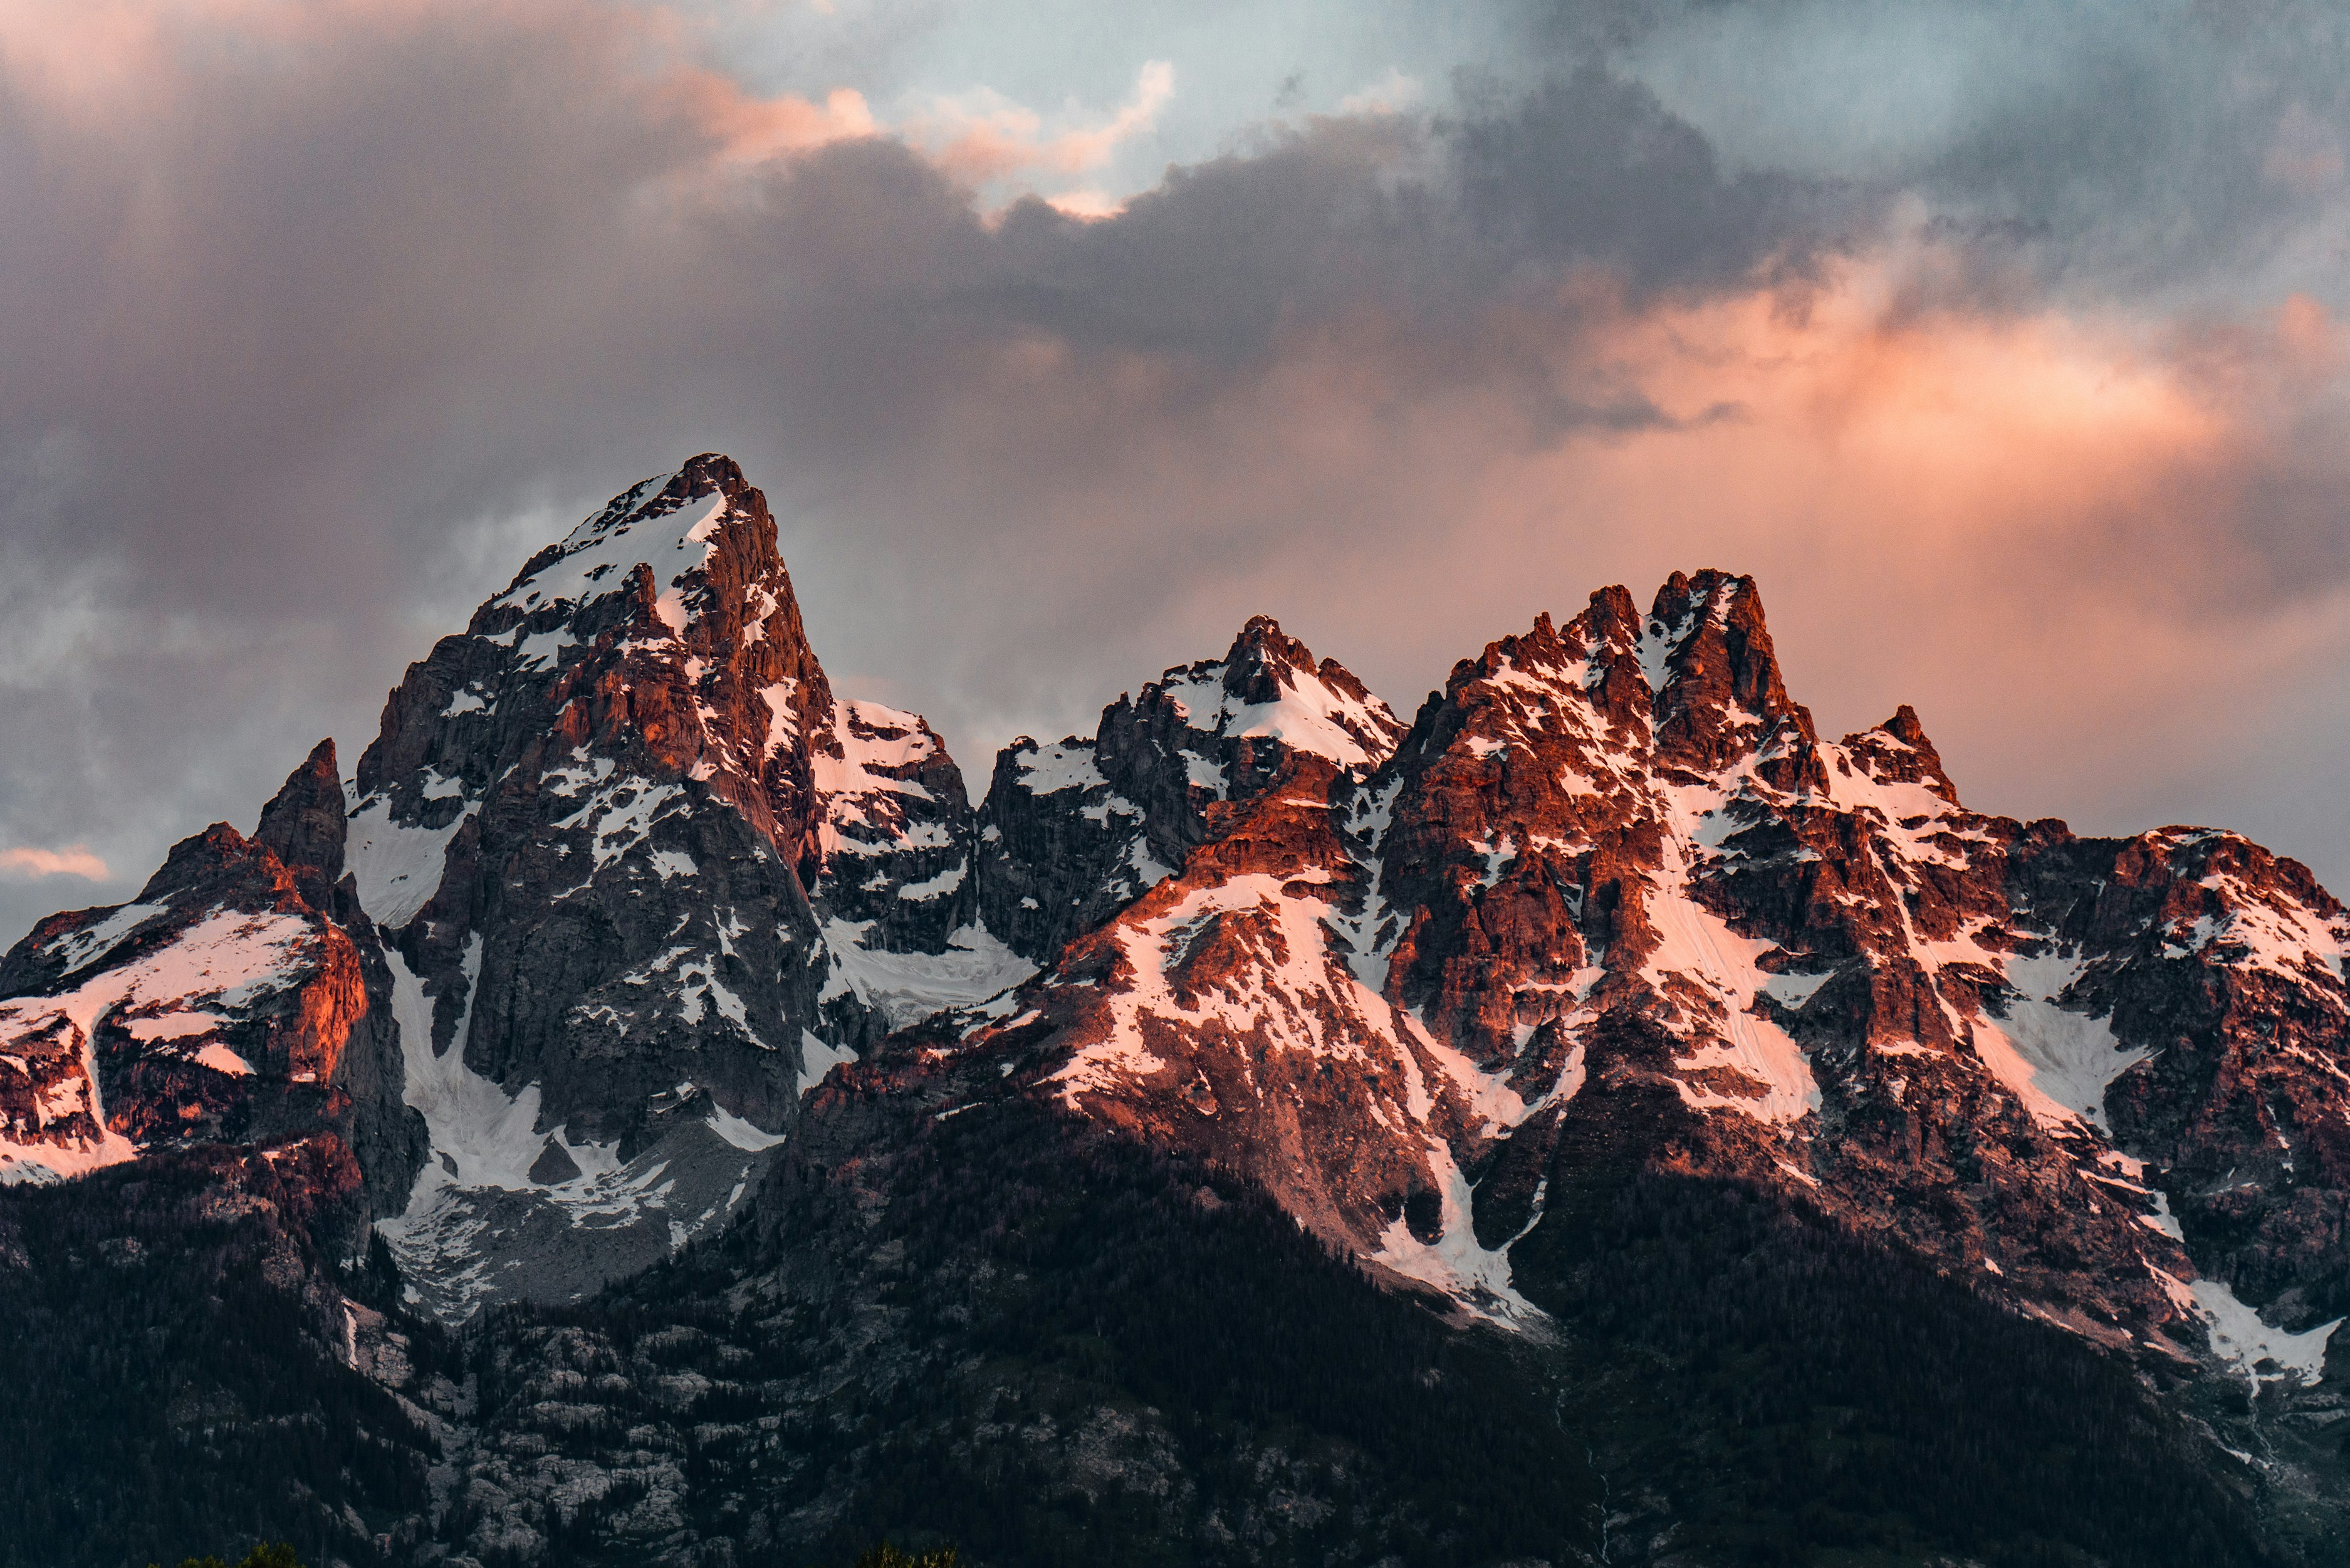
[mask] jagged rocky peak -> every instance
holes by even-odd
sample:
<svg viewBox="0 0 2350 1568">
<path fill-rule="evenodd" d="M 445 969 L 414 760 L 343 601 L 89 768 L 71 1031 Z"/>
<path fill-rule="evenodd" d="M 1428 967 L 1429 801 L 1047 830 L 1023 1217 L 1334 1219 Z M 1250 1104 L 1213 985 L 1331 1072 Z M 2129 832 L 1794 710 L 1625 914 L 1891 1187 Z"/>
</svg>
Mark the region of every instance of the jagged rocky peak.
<svg viewBox="0 0 2350 1568">
<path fill-rule="evenodd" d="M 1906 703 L 1899 706 L 1893 717 L 1870 730 L 1846 736 L 1841 743 L 1852 762 L 1877 783 L 1916 784 L 1954 807 L 1961 805 L 1956 788 L 1945 771 L 1939 755 L 1913 709 Z"/>
<path fill-rule="evenodd" d="M 738 810 L 795 867 L 817 855 L 820 812 L 809 763 L 809 741 L 831 734 L 834 696 L 807 639 L 764 498 L 731 459 L 710 453 L 631 488 L 527 563 L 509 587 L 475 611 L 464 638 L 449 639 L 390 699 L 381 734 L 361 760 L 357 783 L 362 801 L 386 797 L 394 819 L 429 823 L 460 809 L 432 804 L 487 786 L 490 768 L 519 751 L 622 757 L 667 776 L 700 781 Z M 517 706 L 552 722 L 545 734 L 518 736 L 503 719 Z M 378 917 L 402 925 L 403 899 Z"/>
<path fill-rule="evenodd" d="M 390 931 L 411 1096 L 431 1125 L 435 1158 L 390 1235 L 434 1310 L 463 1316 L 489 1293 L 570 1296 L 649 1262 L 723 1215 L 824 1072 L 900 1023 L 1014 981 L 1028 971 L 973 920 L 971 812 L 959 770 L 920 716 L 837 697 L 808 641 L 766 501 L 729 458 L 708 453 L 626 491 L 546 550 L 407 674 L 357 773 L 349 857 L 361 905 Z M 477 1269 L 476 1237 L 496 1231 L 509 1254 L 494 1270 Z M 571 1219 L 599 1215 L 584 1247 Z"/>
<path fill-rule="evenodd" d="M 314 909 L 324 911 L 334 909 L 334 888 L 343 877 L 348 839 L 347 806 L 334 742 L 322 739 L 263 810 L 253 841 L 271 850 L 294 877 L 301 895 Z"/>
<path fill-rule="evenodd" d="M 950 1048 L 1006 1053 L 1005 1092 L 1047 1093 L 1095 1119 L 1249 1170 L 1325 1239 L 1503 1321 L 1519 1319 L 1507 1256 L 1580 1159 L 1632 1158 L 1771 1186 L 1833 1222 L 1980 1279 L 2027 1312 L 2159 1360 L 2206 1342 L 2246 1367 L 2264 1355 L 2313 1376 L 2331 1318 L 2350 1311 L 2343 1248 L 2319 1219 L 2350 1198 L 2345 917 L 2305 873 L 2230 836 L 2176 830 L 2111 841 L 1968 812 L 1915 711 L 1830 742 L 1784 689 L 1752 581 L 1709 571 L 1668 581 L 1646 616 L 1616 587 L 1562 626 L 1546 616 L 1459 665 L 1386 761 L 1195 805 L 1194 838 L 1146 892 L 1097 899 L 1058 961 Z M 1117 850 L 1151 849 L 1134 793 L 1113 786 L 1097 742 L 1008 752 L 988 817 L 1029 865 L 1087 863 L 1091 893 Z M 1177 670 L 1125 709 L 1137 730 L 1170 691 L 1223 692 L 1224 680 Z M 1180 732 L 1159 756 L 1212 754 Z"/>
<path fill-rule="evenodd" d="M 1172 872 L 1211 834 L 1211 816 L 1243 806 L 1271 784 L 1285 756 L 1317 756 L 1344 770 L 1365 773 L 1389 756 L 1403 729 L 1388 707 L 1335 659 L 1319 660 L 1268 616 L 1249 619 L 1222 658 L 1178 666 L 1104 710 L 1096 735 L 1044 745 L 1024 736 L 1000 753 L 981 817 L 981 912 L 987 927 L 1031 961 L 1046 961 L 1076 933 L 1089 929 Z"/>
<path fill-rule="evenodd" d="M 343 821 L 332 742 L 322 742 L 269 804 L 254 837 L 218 823 L 177 844 L 130 904 L 50 917 L 0 962 L 0 1181 L 53 1179 L 191 1144 L 246 1144 L 280 1151 L 307 1144 L 317 1158 L 296 1163 L 338 1189 L 322 1196 L 346 1227 L 394 1209 L 416 1167 L 416 1128 L 401 1104 L 396 1039 L 384 1014 L 389 974 L 341 869 Z"/>
<path fill-rule="evenodd" d="M 1247 793 L 1269 781 L 1281 751 L 1305 751 L 1347 767 L 1374 765 L 1391 752 L 1403 729 L 1388 708 L 1333 658 L 1316 661 L 1305 644 L 1284 634 L 1274 618 L 1259 615 L 1247 621 L 1222 659 L 1168 671 L 1146 689 L 1135 712 L 1166 704 L 1193 732 L 1231 741 L 1237 765 L 1225 784 L 1225 798 Z"/>
<path fill-rule="evenodd" d="M 1764 733 L 1783 719 L 1807 740 L 1816 739 L 1808 712 L 1788 698 L 1765 624 L 1762 602 L 1752 578 L 1709 569 L 1690 577 L 1675 572 L 1657 592 L 1643 635 L 1643 664 L 1655 694 L 1656 749 L 1660 761 L 1708 772 L 1757 748 Z"/>
</svg>

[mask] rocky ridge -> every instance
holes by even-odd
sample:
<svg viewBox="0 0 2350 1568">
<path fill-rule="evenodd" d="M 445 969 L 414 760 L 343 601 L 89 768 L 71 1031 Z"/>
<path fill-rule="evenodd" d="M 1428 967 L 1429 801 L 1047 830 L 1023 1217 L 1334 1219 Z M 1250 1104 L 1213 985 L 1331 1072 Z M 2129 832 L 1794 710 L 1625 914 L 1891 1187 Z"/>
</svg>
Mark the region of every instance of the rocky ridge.
<svg viewBox="0 0 2350 1568">
<path fill-rule="evenodd" d="M 1784 690 L 1752 581 L 1711 572 L 1669 581 L 1644 617 L 1622 588 L 1606 589 L 1564 628 L 1545 618 L 1459 666 L 1394 749 L 1351 768 L 1292 755 L 1254 799 L 1224 807 L 1186 861 L 1019 992 L 932 1033 L 933 1048 L 1024 1063 L 1001 1092 L 1052 1095 L 1080 1114 L 1244 1170 L 1328 1241 L 1505 1323 L 1538 1317 L 1512 1284 L 1511 1248 L 1540 1230 L 1547 1193 L 1627 1125 L 1647 1158 L 1758 1183 L 1965 1277 L 2074 1333 L 2168 1361 L 2209 1351 L 2258 1376 L 2315 1379 L 2349 1296 L 2335 1205 L 2343 1201 L 2345 913 L 2303 870 L 2230 835 L 2172 829 L 2110 842 L 1966 811 L 1915 713 L 1830 742 Z"/>
<path fill-rule="evenodd" d="M 1031 961 L 1044 962 L 1182 866 L 1190 853 L 1212 836 L 1211 815 L 1244 805 L 1269 788 L 1286 757 L 1315 755 L 1340 768 L 1362 767 L 1388 753 L 1402 728 L 1387 706 L 1335 660 L 1320 661 L 1267 616 L 1249 620 L 1222 659 L 1175 667 L 1104 710 L 1097 734 L 1045 745 L 1023 736 L 998 755 L 979 828 L 981 913 L 989 928 Z"/>
<path fill-rule="evenodd" d="M 1259 1198 L 1386 1286 L 1533 1347 L 1556 1345 L 1599 1210 L 1631 1176 L 1734 1191 L 2128 1365 L 2156 1386 L 2245 1388 L 2251 1413 L 2320 1424 L 2340 1413 L 2326 1366 L 2350 1301 L 2350 915 L 2300 867 L 2227 833 L 2178 827 L 2107 840 L 1968 811 L 1915 712 L 1832 742 L 1785 689 L 1753 582 L 1717 571 L 1670 578 L 1644 612 L 1621 587 L 1462 660 L 1406 727 L 1350 673 L 1256 618 L 1221 659 L 1175 668 L 1106 709 L 1095 736 L 1006 747 L 976 811 L 941 739 L 920 716 L 837 697 L 807 641 L 764 500 L 729 460 L 707 455 L 628 491 L 545 552 L 405 676 L 348 784 L 322 743 L 244 836 L 221 824 L 180 845 L 132 905 L 52 917 L 0 961 L 0 1179 L 44 1180 L 218 1145 L 264 1159 L 328 1255 L 355 1260 L 373 1226 L 409 1311 L 464 1324 L 492 1302 L 570 1303 L 755 1231 L 761 1284 L 699 1279 L 697 1301 L 793 1301 L 885 1405 L 907 1366 L 961 1366 L 951 1322 L 913 1351 L 842 1282 L 908 1278 L 897 1262 L 848 1263 L 872 1215 L 931 1196 L 891 1187 L 899 1145 L 973 1111 L 1149 1151 Z M 463 1532 L 536 1561 L 569 1516 L 537 1400 L 505 1417 L 452 1403 L 428 1418 L 488 1490 Z M 623 1530 L 678 1542 L 694 1471 L 664 1459 L 621 1467 L 657 1492 Z M 639 1349 L 647 1398 L 689 1432 L 701 1397 Z M 725 1507 L 755 1507 L 754 1456 L 775 1446 L 744 1426 Z M 993 1264 L 957 1255 L 986 1312 L 1010 1311 Z M 350 1366 L 396 1331 L 354 1303 Z M 610 1356 L 572 1346 L 546 1363 L 557 1385 Z M 2254 1431 L 2272 1487 L 2306 1463 Z M 825 1491 L 787 1532 L 842 1527 Z"/>
<path fill-rule="evenodd" d="M 222 823 L 180 843 L 130 905 L 52 916 L 0 960 L 0 1170 L 7 1180 L 79 1175 L 153 1149 L 214 1144 L 251 1145 L 327 1184 L 317 1198 L 345 1255 L 364 1251 L 367 1222 L 399 1210 L 421 1157 L 421 1126 L 400 1099 L 400 1041 L 390 1018 L 390 971 L 343 865 L 343 819 L 332 742 L 322 742 L 266 807 L 252 838 Z"/>
</svg>

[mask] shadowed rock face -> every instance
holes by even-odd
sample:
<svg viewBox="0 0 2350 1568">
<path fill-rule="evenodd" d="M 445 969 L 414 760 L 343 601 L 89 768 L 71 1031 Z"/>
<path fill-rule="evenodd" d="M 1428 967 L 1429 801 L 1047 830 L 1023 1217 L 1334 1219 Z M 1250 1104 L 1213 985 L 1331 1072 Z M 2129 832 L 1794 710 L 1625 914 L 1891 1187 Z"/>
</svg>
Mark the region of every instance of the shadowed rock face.
<svg viewBox="0 0 2350 1568">
<path fill-rule="evenodd" d="M 902 1016 L 978 996 L 1026 971 L 974 924 L 971 812 L 958 768 L 920 717 L 837 697 L 807 640 L 765 501 L 730 460 L 711 454 L 629 490 L 532 562 L 402 680 L 358 771 L 351 819 L 360 898 L 393 938 L 413 1000 L 410 1072 L 442 1155 L 390 1236 L 442 1311 L 515 1291 L 567 1299 L 662 1254 L 732 1207 L 770 1146 L 796 1122 L 802 1090 Z M 487 1294 L 473 1290 L 480 1236 L 496 1232 L 515 1255 Z"/>
<path fill-rule="evenodd" d="M 461 1050 L 470 1070 L 513 1093 L 536 1083 L 545 1127 L 635 1154 L 655 1095 L 691 1080 L 763 1127 L 789 1125 L 803 1061 L 800 1030 L 821 1023 L 830 1038 L 862 1039 L 866 1023 L 854 1006 L 823 1006 L 828 966 L 806 888 L 820 864 L 821 811 L 809 739 L 830 735 L 838 707 L 806 640 L 764 501 L 729 461 L 707 457 L 630 491 L 538 557 L 407 677 L 387 702 L 382 732 L 359 761 L 353 820 L 362 901 L 388 929 L 432 1002 L 432 1051 Z"/>
<path fill-rule="evenodd" d="M 135 906 L 52 919 L 10 959 L 8 992 L 90 995 L 91 974 L 227 940 L 270 978 L 234 988 L 220 1037 L 162 1017 L 158 981 L 102 981 L 131 1002 L 11 1004 L 25 1071 L 0 1070 L 0 1101 L 26 1168 L 64 1174 L 171 1141 L 261 1141 L 330 1127 L 361 1148 L 370 1206 L 432 1310 L 457 1317 L 504 1294 L 567 1301 L 664 1255 L 730 1210 L 797 1115 L 802 1090 L 900 1019 L 983 995 L 1028 970 L 977 925 L 972 814 L 958 768 L 920 717 L 836 697 L 808 641 L 764 500 L 729 459 L 709 454 L 632 488 L 545 551 L 404 677 L 348 787 L 323 742 L 266 807 L 252 841 L 221 826 L 179 847 Z"/>
</svg>

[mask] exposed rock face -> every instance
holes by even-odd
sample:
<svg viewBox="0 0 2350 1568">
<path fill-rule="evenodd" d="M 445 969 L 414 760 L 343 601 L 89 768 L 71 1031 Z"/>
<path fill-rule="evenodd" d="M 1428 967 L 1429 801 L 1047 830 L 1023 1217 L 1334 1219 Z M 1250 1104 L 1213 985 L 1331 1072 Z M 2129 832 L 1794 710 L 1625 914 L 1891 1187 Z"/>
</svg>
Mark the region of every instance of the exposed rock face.
<svg viewBox="0 0 2350 1568">
<path fill-rule="evenodd" d="M 1023 956 L 1042 962 L 1177 869 L 1209 834 L 1209 812 L 1218 804 L 1243 805 L 1269 787 L 1285 757 L 1305 753 L 1343 768 L 1367 768 L 1388 754 L 1402 729 L 1386 705 L 1333 659 L 1320 662 L 1267 617 L 1250 620 L 1222 659 L 1177 667 L 1104 711 L 1097 737 L 1042 745 L 1024 737 L 1000 754 L 982 816 L 980 908 L 986 926 Z"/>
<path fill-rule="evenodd" d="M 699 460 L 679 473 L 637 486 L 525 566 L 512 587 L 477 611 L 466 634 L 443 639 L 387 701 L 382 732 L 359 761 L 352 834 L 362 905 L 390 930 L 432 1001 L 434 1053 L 457 1045 L 473 1070 L 499 1084 L 541 1085 L 544 1119 L 589 1142 L 631 1145 L 649 1123 L 650 1097 L 687 1078 L 708 1085 L 739 1113 L 774 1127 L 788 1122 L 802 1060 L 798 1030 L 818 1021 L 827 967 L 800 872 L 818 866 L 821 815 L 806 738 L 830 734 L 837 706 L 805 639 L 764 504 L 723 460 Z M 864 1022 L 849 1011 L 832 1024 L 854 1038 Z"/>
<path fill-rule="evenodd" d="M 318 809 L 322 779 L 339 803 L 332 742 L 323 742 L 264 812 L 261 832 L 249 840 L 224 823 L 180 843 L 130 905 L 53 916 L 0 962 L 0 1168 L 12 1179 L 68 1176 L 133 1158 L 141 1150 L 202 1143 L 249 1144 L 276 1150 L 323 1138 L 359 1189 L 359 1159 L 367 1168 L 362 1213 L 338 1215 L 345 1227 L 399 1209 L 421 1152 L 415 1115 L 402 1106 L 399 1042 L 389 1017 L 390 975 L 371 927 L 360 919 L 350 882 L 338 879 L 343 851 L 339 805 Z"/>
<path fill-rule="evenodd" d="M 859 945 L 889 951 L 941 952 L 954 933 L 975 919 L 977 885 L 971 874 L 972 812 L 961 774 L 939 737 L 922 718 L 867 701 L 838 703 L 837 720 L 813 760 L 826 809 L 820 835 L 823 872 L 816 895 L 827 916 L 861 927 Z"/>
<path fill-rule="evenodd" d="M 2345 1274 L 2345 1201 L 2350 1201 L 2350 1079 L 2343 1075 L 2350 1006 L 2342 974 L 2345 911 L 2303 867 L 2230 834 L 2174 827 L 2120 840 L 2067 840 L 2033 825 L 2034 853 L 2017 868 L 2018 893 L 2054 940 L 2074 946 L 2080 971 L 2067 992 L 2110 1017 L 2114 1033 L 2145 1058 L 2112 1083 L 2103 1106 L 2117 1143 L 2152 1166 L 2203 1270 L 2229 1282 L 2272 1317 L 2298 1327 L 2350 1313 L 2350 1275 Z"/>
<path fill-rule="evenodd" d="M 271 850 L 294 876 L 298 892 L 316 909 L 334 911 L 348 923 L 356 909 L 337 910 L 334 888 L 343 877 L 348 837 L 345 800 L 333 742 L 323 739 L 263 810 L 253 841 Z"/>
<path fill-rule="evenodd" d="M 711 454 L 632 488 L 546 551 L 405 676 L 348 787 L 323 742 L 269 804 L 251 841 L 223 826 L 181 846 L 134 905 L 47 921 L 0 970 L 11 1051 L 0 1056 L 5 1168 L 68 1175 L 167 1142 L 269 1143 L 327 1128 L 359 1150 L 367 1196 L 424 1304 L 453 1319 L 503 1295 L 568 1301 L 659 1259 L 733 1210 L 797 1115 L 801 1092 L 891 1027 L 986 995 L 1032 971 L 978 924 L 972 815 L 959 770 L 920 717 L 836 697 L 808 641 L 764 501 L 730 460 Z"/>
<path fill-rule="evenodd" d="M 836 698 L 807 639 L 765 502 L 730 460 L 710 454 L 631 489 L 545 552 L 406 675 L 357 772 L 352 859 L 366 911 L 395 935 L 411 1097 L 431 1121 L 436 1157 L 391 1237 L 423 1294 L 450 1315 L 515 1290 L 566 1300 L 665 1252 L 727 1210 L 797 1115 L 801 1091 L 893 1024 L 987 992 L 1027 971 L 972 922 L 972 815 L 958 769 L 920 716 Z M 480 1236 L 503 1235 L 500 1267 L 478 1270 Z"/>
<path fill-rule="evenodd" d="M 2306 1427 L 2265 1462 L 2328 1476 L 2334 1387 L 2315 1386 L 2350 1295 L 2350 915 L 2301 867 L 2229 834 L 2177 827 L 2112 840 L 1970 812 L 1914 711 L 1832 742 L 1785 690 L 1752 581 L 1714 571 L 1670 578 L 1644 612 L 1621 587 L 1463 659 L 1405 728 L 1355 677 L 1256 618 L 1221 659 L 1175 668 L 1106 710 L 1095 737 L 1007 748 L 978 814 L 941 739 L 920 716 L 837 697 L 807 641 L 764 499 L 723 457 L 633 487 L 546 552 L 405 675 L 348 786 L 322 742 L 244 835 L 218 825 L 179 845 L 133 904 L 53 917 L 0 961 L 0 1181 L 54 1180 L 140 1158 L 184 1187 L 213 1169 L 317 1253 L 348 1262 L 375 1226 L 397 1264 L 374 1314 L 342 1300 L 362 1277 L 282 1248 L 314 1338 L 350 1370 L 394 1364 L 393 1301 L 454 1323 L 499 1300 L 541 1303 L 473 1336 L 481 1389 L 371 1372 L 425 1398 L 467 1501 L 411 1532 L 528 1562 L 574 1528 L 660 1561 L 847 1542 L 849 1503 L 937 1467 L 879 1430 L 910 1380 L 935 1389 L 922 1438 L 950 1445 L 983 1407 L 993 1435 L 959 1453 L 997 1490 L 996 1454 L 1044 1455 L 1045 1480 L 1159 1487 L 1165 1519 L 1224 1549 L 1220 1438 L 1178 1461 L 1195 1421 L 1101 1391 L 1082 1429 L 1045 1430 L 1065 1373 L 988 1355 L 1045 1313 L 1050 1345 L 1092 1345 L 1071 1280 L 1141 1314 L 1169 1291 L 1097 1256 L 1102 1234 L 1211 1246 L 1232 1206 L 1257 1237 L 1219 1288 L 1259 1304 L 1299 1281 L 1296 1229 L 1448 1313 L 1527 1332 L 1480 1374 L 1606 1476 L 1564 1413 L 1570 1391 L 1603 1428 L 1618 1389 L 1550 1328 L 1646 1244 L 1598 1231 L 1634 1210 L 1797 1251 L 1762 1277 L 1930 1282 L 1913 1297 L 1990 1344 L 2027 1318 L 2147 1404 L 2199 1362 Z M 1329 1561 L 1357 1560 L 1420 1530 L 1352 1492 L 1355 1459 L 1308 1464 Z M 1336 1429 L 1378 1448 L 1396 1409 L 1455 1407 L 1431 1359 Z M 1232 1561 L 1284 1561 L 1284 1489 L 1262 1465 L 1243 1490 L 1264 1533 Z M 1651 1557 L 1673 1561 L 1673 1507 L 1644 1496 Z M 722 1246 L 647 1271 L 747 1217 Z"/>
<path fill-rule="evenodd" d="M 1856 1233 L 1889 1240 L 2091 1339 L 2174 1360 L 2212 1334 L 2245 1366 L 2263 1355 L 2314 1376 L 2330 1320 L 2348 1310 L 2339 1158 L 2350 1121 L 2341 956 L 2350 923 L 2303 869 L 2227 836 L 2168 830 L 2118 844 L 1967 812 L 1914 712 L 1831 743 L 1784 691 L 1752 582 L 1712 571 L 1668 582 L 1644 618 L 1622 588 L 1606 589 L 1564 628 L 1545 618 L 1459 666 L 1392 753 L 1369 770 L 1290 756 L 1253 800 L 1199 804 L 1183 864 L 985 1014 L 925 1038 L 1045 1062 L 1004 1085 L 1248 1172 L 1326 1239 L 1503 1321 L 1526 1321 L 1507 1258 L 1584 1161 L 1638 1158 L 1773 1186 Z M 992 823 L 1051 792 L 990 799 Z"/>
</svg>

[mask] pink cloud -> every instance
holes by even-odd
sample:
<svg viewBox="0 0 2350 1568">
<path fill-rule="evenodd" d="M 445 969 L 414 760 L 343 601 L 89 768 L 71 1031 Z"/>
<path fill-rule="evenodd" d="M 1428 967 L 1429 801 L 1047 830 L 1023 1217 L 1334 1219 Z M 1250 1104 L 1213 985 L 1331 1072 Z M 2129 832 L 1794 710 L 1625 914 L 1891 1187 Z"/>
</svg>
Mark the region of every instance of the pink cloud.
<svg viewBox="0 0 2350 1568">
<path fill-rule="evenodd" d="M 93 881 L 105 881 L 112 875 L 104 861 L 82 845 L 75 845 L 57 850 L 24 846 L 0 850 L 0 874 L 28 877 L 71 876 Z"/>
<path fill-rule="evenodd" d="M 1069 176 L 1098 170 L 1108 162 L 1119 144 L 1151 129 L 1174 91 L 1173 68 L 1167 61 L 1150 61 L 1140 69 L 1132 97 L 1102 122 L 1048 131 L 1042 115 L 986 88 L 936 101 L 931 107 L 907 117 L 900 128 L 907 139 L 957 178 L 977 184 L 1028 174 Z M 1069 198 L 1085 207 L 1081 193 Z"/>
<path fill-rule="evenodd" d="M 1615 581 L 1644 596 L 1670 571 L 1715 565 L 1758 574 L 1795 691 L 1832 730 L 1862 727 L 1916 702 L 1973 800 L 1989 809 L 2111 823 L 2208 760 L 2248 753 L 2323 672 L 2350 663 L 2350 596 L 2321 586 L 2282 594 L 2247 521 L 2293 417 L 2312 408 L 2332 328 L 2305 301 L 2231 328 L 2226 376 L 2169 327 L 2043 307 L 1917 304 L 1917 257 L 1887 252 L 1799 297 L 1762 289 L 1705 302 L 1637 303 L 1589 275 L 1546 299 L 1492 309 L 1465 347 L 1378 309 L 1285 336 L 1263 366 L 1211 391 L 1171 357 L 1087 355 L 1041 335 L 1010 344 L 940 431 L 922 470 L 867 504 L 907 515 L 955 508 L 1023 517 L 1023 557 L 1053 559 L 1051 613 L 1103 606 L 1088 638 L 1150 639 L 1131 665 L 1198 656 L 1247 613 L 1267 609 L 1408 708 L 1461 654 Z M 1525 388 L 1530 361 L 1561 398 L 1660 410 L 1661 418 L 1549 425 Z M 919 591 L 1022 597 L 1016 583 L 940 584 Z"/>
</svg>

